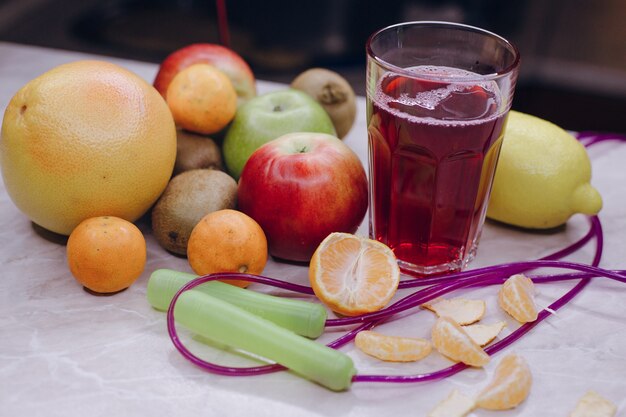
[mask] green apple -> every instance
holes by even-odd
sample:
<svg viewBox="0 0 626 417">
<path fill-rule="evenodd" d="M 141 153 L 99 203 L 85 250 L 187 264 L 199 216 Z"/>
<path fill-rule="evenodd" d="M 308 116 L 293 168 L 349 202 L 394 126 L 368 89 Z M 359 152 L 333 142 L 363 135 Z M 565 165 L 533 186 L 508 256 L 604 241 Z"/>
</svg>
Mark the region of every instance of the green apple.
<svg viewBox="0 0 626 417">
<path fill-rule="evenodd" d="M 265 94 L 251 99 L 238 109 L 237 113 L 226 134 L 223 145 L 224 161 L 229 172 L 235 179 L 239 178 L 245 164 L 254 151 L 264 144 L 287 133 L 298 132 L 315 132 L 336 135 L 332 121 L 327 113 L 321 105 L 305 93 L 294 89 L 286 89 Z"/>
</svg>

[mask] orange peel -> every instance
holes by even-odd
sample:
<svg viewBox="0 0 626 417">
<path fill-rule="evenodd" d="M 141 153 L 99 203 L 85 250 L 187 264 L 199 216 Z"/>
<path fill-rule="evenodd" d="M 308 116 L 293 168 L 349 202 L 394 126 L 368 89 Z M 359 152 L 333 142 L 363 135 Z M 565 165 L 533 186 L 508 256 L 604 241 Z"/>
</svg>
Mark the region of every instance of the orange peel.
<svg viewBox="0 0 626 417">
<path fill-rule="evenodd" d="M 449 299 L 438 298 L 429 303 L 422 304 L 422 307 L 434 312 L 439 317 L 450 317 L 456 322 L 461 325 L 466 325 L 474 323 L 478 321 L 484 316 L 486 309 L 486 303 L 482 300 L 472 300 L 459 298 Z"/>
</svg>

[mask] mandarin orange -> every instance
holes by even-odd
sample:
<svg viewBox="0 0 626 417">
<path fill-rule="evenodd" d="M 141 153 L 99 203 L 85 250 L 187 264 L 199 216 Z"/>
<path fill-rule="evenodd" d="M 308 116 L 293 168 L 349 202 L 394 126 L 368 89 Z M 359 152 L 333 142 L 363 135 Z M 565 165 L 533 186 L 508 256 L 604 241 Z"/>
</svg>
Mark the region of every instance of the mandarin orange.
<svg viewBox="0 0 626 417">
<path fill-rule="evenodd" d="M 256 221 L 240 211 L 229 209 L 224 209 L 210 213 L 203 217 L 193 229 L 189 238 L 187 248 L 188 263 L 197 275 L 204 275 L 221 272 L 235 272 L 253 274 L 261 274 L 267 262 L 268 256 L 267 240 L 263 231 Z M 225 280 L 223 281 L 241 287 L 246 287 L 250 283 L 242 280 Z"/>
<path fill-rule="evenodd" d="M 320 244 L 312 256 L 309 267 L 309 278 L 315 294 L 321 301 L 334 311 L 342 315 L 353 316 L 379 310 L 388 303 L 396 292 L 399 282 L 400 271 L 394 254 L 387 246 L 377 241 L 346 233 L 330 233 Z"/>
<path fill-rule="evenodd" d="M 229 78 L 214 66 L 207 64 L 194 64 L 180 71 L 172 80 L 168 87 L 166 97 L 167 103 L 171 110 L 176 124 L 189 131 L 204 134 L 212 134 L 220 131 L 234 118 L 237 108 L 237 94 Z"/>
<path fill-rule="evenodd" d="M 112 216 L 101 216 L 84 220 L 73 230 L 69 237 L 66 248 L 68 265 L 72 274 L 78 282 L 91 291 L 98 293 L 114 293 L 127 288 L 142 274 L 146 261 L 146 243 L 142 233 L 134 224 L 120 218 Z"/>
</svg>

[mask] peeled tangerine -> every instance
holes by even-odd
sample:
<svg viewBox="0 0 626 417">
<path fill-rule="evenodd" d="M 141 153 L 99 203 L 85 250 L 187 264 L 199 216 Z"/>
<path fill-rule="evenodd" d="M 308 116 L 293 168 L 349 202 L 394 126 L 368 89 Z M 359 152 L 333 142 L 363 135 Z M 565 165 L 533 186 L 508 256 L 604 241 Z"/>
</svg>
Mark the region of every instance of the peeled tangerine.
<svg viewBox="0 0 626 417">
<path fill-rule="evenodd" d="M 489 355 L 469 336 L 461 326 L 450 318 L 445 316 L 439 318 L 433 327 L 431 336 L 433 345 L 439 353 L 453 360 L 461 362 L 471 366 L 480 367 L 486 365 L 490 359 Z"/>
<path fill-rule="evenodd" d="M 355 338 L 355 344 L 360 350 L 369 355 L 384 361 L 403 362 L 410 362 L 422 359 L 428 355 L 432 350 L 431 343 L 427 340 L 419 338 L 392 336 L 385 335 L 372 331 L 360 331 Z"/>
<path fill-rule="evenodd" d="M 523 357 L 515 354 L 509 354 L 500 361 L 495 370 L 494 375 L 491 381 L 479 394 L 476 399 L 476 405 L 481 408 L 493 410 L 502 410 L 514 408 L 526 399 L 530 391 L 532 383 L 532 375 L 529 366 Z"/>
<path fill-rule="evenodd" d="M 487 216 L 492 219 L 513 225 L 526 228 L 543 229 L 555 227 L 565 223 L 573 214 L 580 213 L 591 215 L 597 214 L 602 207 L 602 200 L 597 190 L 590 185 L 591 165 L 584 146 L 565 130 L 545 120 L 526 114 L 513 111 L 510 112 L 493 185 Z"/>
<path fill-rule="evenodd" d="M 400 273 L 398 265 L 394 254 L 389 247 L 377 241 L 351 234 L 335 232 L 327 236 L 320 244 L 311 258 L 309 270 L 309 276 L 312 288 L 315 294 L 321 301 L 335 312 L 347 316 L 351 316 L 378 311 L 388 304 L 398 288 Z"/>
<path fill-rule="evenodd" d="M 475 408 L 480 408 L 492 410 L 505 410 L 514 408 L 523 402 L 529 395 L 532 383 L 532 376 L 529 366 L 523 357 L 515 354 L 509 354 L 500 361 L 496 368 L 491 381 L 475 397 L 464 394 L 454 390 L 447 398 L 442 401 L 429 413 L 427 417 L 464 417 Z"/>
<path fill-rule="evenodd" d="M 501 308 L 514 318 L 521 323 L 533 322 L 537 320 L 538 314 L 537 308 L 534 301 L 534 285 L 531 279 L 522 274 L 516 274 L 507 279 L 500 288 L 498 295 L 498 302 Z"/>
</svg>

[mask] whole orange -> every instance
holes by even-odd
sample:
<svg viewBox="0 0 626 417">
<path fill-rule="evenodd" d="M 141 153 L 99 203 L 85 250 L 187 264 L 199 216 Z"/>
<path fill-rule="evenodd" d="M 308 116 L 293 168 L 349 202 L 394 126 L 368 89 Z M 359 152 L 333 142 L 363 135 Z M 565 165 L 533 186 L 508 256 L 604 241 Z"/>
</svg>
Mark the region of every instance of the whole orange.
<svg viewBox="0 0 626 417">
<path fill-rule="evenodd" d="M 268 250 L 266 237 L 260 226 L 252 218 L 237 210 L 226 209 L 208 213 L 193 229 L 188 242 L 187 253 L 189 264 L 196 274 L 201 275 L 222 272 L 236 272 L 254 274 L 261 274 L 267 262 Z M 225 282 L 245 288 L 250 283 L 242 280 L 223 280 Z"/>
<path fill-rule="evenodd" d="M 154 88 L 135 74 L 115 64 L 97 61 L 78 61 L 59 66 L 30 81 L 15 94 L 5 111 L 0 142 L 0 164 L 7 191 L 16 206 L 38 225 L 57 233 L 68 235 L 84 219 L 101 215 L 111 215 L 134 221 L 147 211 L 166 187 L 172 172 L 176 155 L 176 131 L 172 116 L 164 100 Z"/>
<path fill-rule="evenodd" d="M 72 275 L 86 288 L 97 293 L 113 293 L 127 288 L 142 274 L 146 261 L 146 242 L 140 230 L 132 223 L 120 218 L 111 216 L 101 216 L 87 219 L 81 222 L 70 234 L 67 244 L 67 260 Z"/>
<path fill-rule="evenodd" d="M 228 76 L 212 65 L 200 63 L 189 66 L 178 73 L 171 82 L 167 90 L 166 99 L 174 117 L 175 123 L 187 130 L 203 134 L 212 134 L 220 131 L 234 118 L 237 108 L 237 93 Z"/>
</svg>

